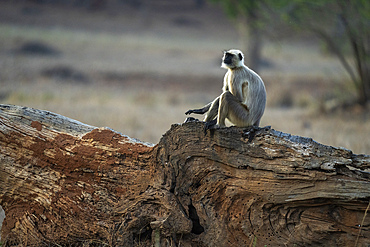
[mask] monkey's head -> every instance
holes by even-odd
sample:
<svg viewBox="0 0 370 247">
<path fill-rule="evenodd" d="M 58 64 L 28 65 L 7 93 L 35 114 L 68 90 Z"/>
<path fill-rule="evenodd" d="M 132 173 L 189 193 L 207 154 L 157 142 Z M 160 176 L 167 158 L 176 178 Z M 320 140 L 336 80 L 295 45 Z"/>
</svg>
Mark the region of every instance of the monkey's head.
<svg viewBox="0 0 370 247">
<path fill-rule="evenodd" d="M 244 56 L 242 52 L 240 50 L 232 49 L 233 50 L 224 51 L 224 55 L 222 59 L 222 63 L 221 67 L 225 68 L 226 69 L 234 69 L 240 67 L 244 65 Z"/>
</svg>

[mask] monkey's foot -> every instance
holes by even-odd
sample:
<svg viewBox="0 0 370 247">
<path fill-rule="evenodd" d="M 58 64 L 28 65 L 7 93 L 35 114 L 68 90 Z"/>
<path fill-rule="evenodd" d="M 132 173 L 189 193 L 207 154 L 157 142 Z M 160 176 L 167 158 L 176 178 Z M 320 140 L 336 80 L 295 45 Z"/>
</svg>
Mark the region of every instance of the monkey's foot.
<svg viewBox="0 0 370 247">
<path fill-rule="evenodd" d="M 258 131 L 269 131 L 271 128 L 271 126 L 267 126 L 262 128 L 255 126 L 252 126 L 248 127 L 248 128 L 244 130 L 243 135 L 244 137 L 248 138 L 248 143 L 251 143 L 253 140 Z"/>
<path fill-rule="evenodd" d="M 195 118 L 191 117 L 189 117 L 185 119 L 184 123 L 193 122 L 199 122 L 199 120 Z"/>
<path fill-rule="evenodd" d="M 208 122 L 205 123 L 204 131 L 206 135 L 207 130 L 210 129 L 218 129 L 219 127 L 217 124 L 217 119 L 213 119 L 215 120 L 212 120 Z"/>
</svg>

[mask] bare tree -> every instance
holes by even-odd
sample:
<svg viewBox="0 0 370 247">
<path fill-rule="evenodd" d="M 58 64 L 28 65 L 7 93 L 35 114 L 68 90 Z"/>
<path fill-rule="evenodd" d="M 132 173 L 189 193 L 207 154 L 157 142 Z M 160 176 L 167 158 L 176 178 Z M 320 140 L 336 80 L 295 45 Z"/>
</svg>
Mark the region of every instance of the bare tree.
<svg viewBox="0 0 370 247">
<path fill-rule="evenodd" d="M 365 105 L 370 101 L 370 6 L 370 2 L 365 0 L 338 0 L 332 1 L 328 0 L 316 1 L 289 1 L 281 0 L 273 3 L 279 4 L 279 9 L 283 20 L 301 30 L 308 30 L 318 36 L 337 57 L 350 77 L 356 88 L 358 104 Z M 338 27 L 343 31 L 338 34 Z"/>
</svg>

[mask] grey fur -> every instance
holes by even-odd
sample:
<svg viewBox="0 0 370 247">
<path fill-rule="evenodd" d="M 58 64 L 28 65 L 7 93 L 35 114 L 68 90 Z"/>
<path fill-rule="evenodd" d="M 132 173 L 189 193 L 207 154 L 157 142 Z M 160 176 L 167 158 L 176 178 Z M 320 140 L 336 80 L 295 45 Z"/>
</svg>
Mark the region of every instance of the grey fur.
<svg viewBox="0 0 370 247">
<path fill-rule="evenodd" d="M 225 126 L 225 119 L 227 119 L 235 125 L 239 127 L 257 126 L 258 127 L 265 109 L 266 101 L 266 92 L 264 84 L 259 75 L 244 65 L 244 56 L 242 52 L 238 50 L 230 50 L 225 52 L 222 61 L 222 67 L 228 70 L 224 77 L 223 93 L 212 102 L 211 102 L 200 109 L 190 110 L 185 113 L 188 114 L 194 113 L 201 114 L 207 113 L 204 121 L 209 122 L 217 117 L 217 125 L 221 127 Z M 230 55 L 232 54 L 232 60 L 226 63 L 225 57 Z"/>
</svg>

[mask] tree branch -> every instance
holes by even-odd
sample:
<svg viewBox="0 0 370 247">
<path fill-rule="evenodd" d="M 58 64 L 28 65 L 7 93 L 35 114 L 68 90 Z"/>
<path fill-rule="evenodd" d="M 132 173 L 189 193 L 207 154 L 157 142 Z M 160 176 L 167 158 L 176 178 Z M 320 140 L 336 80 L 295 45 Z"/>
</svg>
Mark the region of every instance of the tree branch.
<svg viewBox="0 0 370 247">
<path fill-rule="evenodd" d="M 50 112 L 0 104 L 0 203 L 7 215 L 0 233 L 5 246 L 20 244 L 29 246 L 52 245 L 82 245 L 159 246 L 248 246 L 255 241 L 258 246 L 304 246 L 311 245 L 334 246 L 350 246 L 355 242 L 363 219 L 362 230 L 358 240 L 359 246 L 369 244 L 370 234 L 369 219 L 363 217 L 370 198 L 370 157 L 366 155 L 357 155 L 348 150 L 322 145 L 309 138 L 294 136 L 268 128 L 249 129 L 232 127 L 211 131 L 204 135 L 204 123 L 200 122 L 172 125 L 170 129 L 155 146 L 138 141 L 106 128 L 95 128 Z"/>
</svg>

